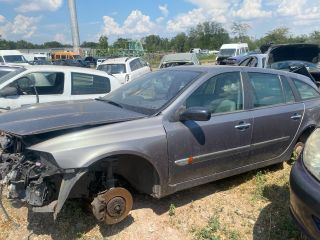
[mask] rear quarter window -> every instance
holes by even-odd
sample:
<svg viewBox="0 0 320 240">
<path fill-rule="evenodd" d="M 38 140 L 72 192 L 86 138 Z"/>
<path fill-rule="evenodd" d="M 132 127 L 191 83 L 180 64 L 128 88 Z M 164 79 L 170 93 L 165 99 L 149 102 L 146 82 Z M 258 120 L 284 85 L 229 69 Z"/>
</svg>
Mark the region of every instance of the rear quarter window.
<svg viewBox="0 0 320 240">
<path fill-rule="evenodd" d="M 96 94 L 102 94 L 110 92 L 110 79 L 106 77 L 95 75 L 80 73 L 72 73 L 71 75 L 72 89 L 71 94 L 74 95 Z"/>
<path fill-rule="evenodd" d="M 313 87 L 306 83 L 297 79 L 293 79 L 294 84 L 296 87 L 302 100 L 306 100 L 310 99 L 317 98 L 320 96 L 320 93 L 315 89 Z"/>
</svg>

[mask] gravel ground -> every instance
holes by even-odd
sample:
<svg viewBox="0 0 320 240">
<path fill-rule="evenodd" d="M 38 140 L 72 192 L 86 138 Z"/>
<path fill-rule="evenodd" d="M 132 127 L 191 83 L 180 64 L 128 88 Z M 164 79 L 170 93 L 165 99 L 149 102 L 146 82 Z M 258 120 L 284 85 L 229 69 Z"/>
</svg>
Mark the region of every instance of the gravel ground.
<svg viewBox="0 0 320 240">
<path fill-rule="evenodd" d="M 11 223 L 4 220 L 4 215 L 0 213 L 0 239 L 20 240 L 25 239 L 124 239 L 153 239 L 209 239 L 213 240 L 224 239 L 239 240 L 245 239 L 262 240 L 305 239 L 298 230 L 291 220 L 288 209 L 289 194 L 288 179 L 291 166 L 285 163 L 277 166 L 251 172 L 186 190 L 160 200 L 152 199 L 151 197 L 139 194 L 134 194 L 134 208 L 129 217 L 118 225 L 108 226 L 98 224 L 90 213 L 81 208 L 82 204 L 76 201 L 71 201 L 67 203 L 57 221 L 55 223 L 50 214 L 35 214 L 30 212 L 26 206 L 15 204 L 3 199 L 4 205 L 12 219 Z"/>
</svg>

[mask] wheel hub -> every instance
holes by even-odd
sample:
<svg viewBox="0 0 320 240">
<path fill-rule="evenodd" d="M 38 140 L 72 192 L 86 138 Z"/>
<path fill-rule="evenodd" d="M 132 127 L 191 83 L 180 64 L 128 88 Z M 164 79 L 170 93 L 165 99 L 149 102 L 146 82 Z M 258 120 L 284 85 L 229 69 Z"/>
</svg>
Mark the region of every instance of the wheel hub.
<svg viewBox="0 0 320 240">
<path fill-rule="evenodd" d="M 106 211 L 107 209 L 107 214 L 108 214 L 112 217 L 118 217 L 122 215 L 125 210 L 125 203 L 126 205 L 125 199 L 124 199 L 121 197 L 116 197 L 112 199 L 107 203 Z"/>
<path fill-rule="evenodd" d="M 99 221 L 103 221 L 107 224 L 115 224 L 121 221 L 126 218 L 132 208 L 133 202 L 130 192 L 123 188 L 117 187 L 119 188 L 112 188 L 106 191 L 99 194 L 94 199 L 91 204 L 92 206 L 92 210 L 94 215 Z"/>
</svg>

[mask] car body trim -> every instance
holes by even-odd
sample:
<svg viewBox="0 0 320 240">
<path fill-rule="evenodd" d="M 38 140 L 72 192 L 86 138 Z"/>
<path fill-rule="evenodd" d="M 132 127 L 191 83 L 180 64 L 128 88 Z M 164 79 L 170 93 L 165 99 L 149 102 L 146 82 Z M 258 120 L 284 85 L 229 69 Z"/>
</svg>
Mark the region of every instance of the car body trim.
<svg viewBox="0 0 320 240">
<path fill-rule="evenodd" d="M 258 148 L 262 146 L 269 145 L 267 144 L 272 144 L 278 142 L 283 142 L 288 140 L 289 138 L 290 140 L 290 136 L 287 136 L 283 137 L 274 139 L 261 142 L 252 144 L 250 145 L 254 148 Z"/>
<path fill-rule="evenodd" d="M 248 150 L 250 149 L 250 145 L 247 145 L 239 147 L 225 150 L 224 150 L 206 154 L 200 155 L 194 157 L 190 157 L 178 160 L 175 161 L 175 164 L 179 166 L 184 166 L 192 163 L 197 163 L 214 159 L 219 157 L 222 155 L 230 155 L 234 154 L 238 152 L 241 152 L 247 149 Z M 192 158 L 192 161 L 190 161 L 190 158 Z"/>
<path fill-rule="evenodd" d="M 281 142 L 286 141 L 291 137 L 289 136 L 285 136 L 287 137 L 283 137 L 266 141 L 253 144 L 225 150 L 212 153 L 205 154 L 192 157 L 193 156 L 191 156 L 187 158 L 176 160 L 174 163 L 178 166 L 183 166 L 187 165 L 206 161 L 214 159 L 221 156 L 222 155 L 231 155 L 236 153 L 240 151 L 248 150 L 251 148 L 258 148 L 265 145 L 277 142 Z M 190 161 L 190 158 L 192 158 L 192 161 Z"/>
</svg>

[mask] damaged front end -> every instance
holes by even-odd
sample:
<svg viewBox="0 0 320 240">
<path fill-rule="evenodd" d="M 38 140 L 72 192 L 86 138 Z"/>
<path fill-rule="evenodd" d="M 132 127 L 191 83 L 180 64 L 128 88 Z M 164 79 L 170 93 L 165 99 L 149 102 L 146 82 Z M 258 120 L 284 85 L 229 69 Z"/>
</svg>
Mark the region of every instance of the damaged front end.
<svg viewBox="0 0 320 240">
<path fill-rule="evenodd" d="M 66 171 L 59 168 L 51 154 L 47 153 L 28 150 L 22 138 L 3 133 L 0 137 L 0 173 L 1 183 L 7 186 L 9 199 L 16 199 L 26 203 L 32 206 L 34 211 L 41 212 L 53 212 L 55 218 L 61 209 L 70 192 L 70 191 L 74 184 L 84 173 L 77 173 L 72 169 L 68 174 Z"/>
</svg>

